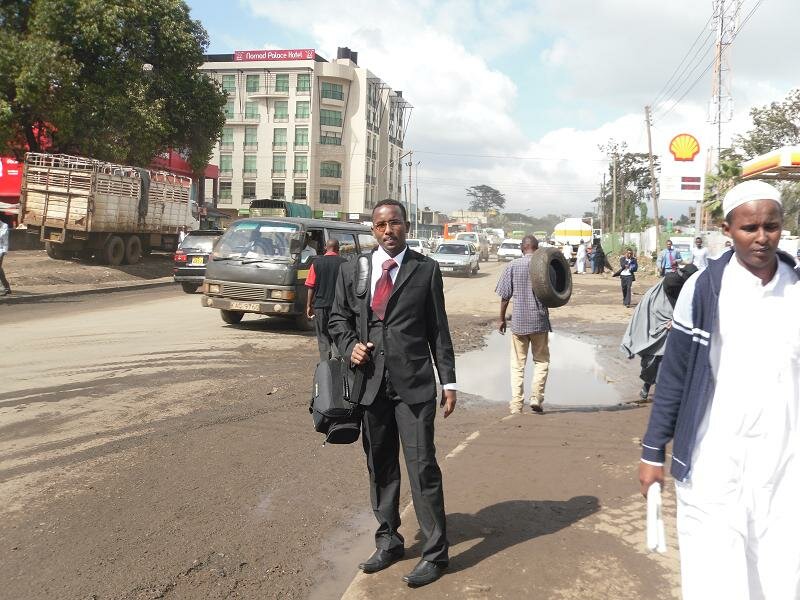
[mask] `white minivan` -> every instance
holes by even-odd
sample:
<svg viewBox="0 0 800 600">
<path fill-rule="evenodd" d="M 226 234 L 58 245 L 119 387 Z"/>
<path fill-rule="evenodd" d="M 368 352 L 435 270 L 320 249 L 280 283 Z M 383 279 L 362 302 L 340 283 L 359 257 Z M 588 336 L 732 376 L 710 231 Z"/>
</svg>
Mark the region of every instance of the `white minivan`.
<svg viewBox="0 0 800 600">
<path fill-rule="evenodd" d="M 522 256 L 521 245 L 521 239 L 506 238 L 500 245 L 497 252 L 498 260 L 503 260 L 508 261 Z"/>
</svg>

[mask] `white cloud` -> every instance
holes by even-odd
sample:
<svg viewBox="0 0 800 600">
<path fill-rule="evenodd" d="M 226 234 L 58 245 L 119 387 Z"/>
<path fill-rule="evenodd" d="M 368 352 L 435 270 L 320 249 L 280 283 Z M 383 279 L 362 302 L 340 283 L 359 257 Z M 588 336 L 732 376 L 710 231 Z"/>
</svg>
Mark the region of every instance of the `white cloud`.
<svg viewBox="0 0 800 600">
<path fill-rule="evenodd" d="M 589 208 L 607 167 L 597 146 L 611 138 L 626 142 L 632 151 L 646 151 L 643 106 L 656 96 L 710 15 L 710 3 L 685 0 L 662 3 L 620 0 L 592 3 L 574 0 L 542 0 L 534 2 L 443 0 L 391 0 L 380 4 L 364 0 L 339 3 L 334 10 L 323 0 L 298 1 L 248 0 L 249 10 L 297 34 L 303 46 L 316 46 L 321 54 L 333 58 L 337 47 L 344 44 L 359 52 L 359 62 L 404 94 L 414 106 L 406 146 L 419 150 L 421 203 L 449 211 L 465 205 L 464 187 L 485 182 L 506 192 L 511 210 L 530 208 L 533 214 L 572 212 L 578 215 Z M 743 29 L 732 52 L 735 120 L 725 128 L 726 136 L 748 129 L 748 107 L 783 97 L 794 82 L 796 70 L 789 47 L 794 25 L 800 21 L 800 4 L 794 0 L 772 0 L 761 7 Z M 530 59 L 516 61 L 520 69 L 536 67 L 558 75 L 563 87 L 549 95 L 560 99 L 552 112 L 573 117 L 576 124 L 589 124 L 583 128 L 559 128 L 532 140 L 524 136 L 521 117 L 532 99 L 520 97 L 516 83 L 531 72 L 504 73 L 492 66 L 495 59 L 529 55 Z M 664 148 L 676 130 L 689 128 L 707 138 L 710 134 L 705 115 L 711 75 L 706 73 L 691 93 L 665 117 L 657 110 L 653 149 Z M 757 0 L 744 0 L 744 15 Z"/>
</svg>

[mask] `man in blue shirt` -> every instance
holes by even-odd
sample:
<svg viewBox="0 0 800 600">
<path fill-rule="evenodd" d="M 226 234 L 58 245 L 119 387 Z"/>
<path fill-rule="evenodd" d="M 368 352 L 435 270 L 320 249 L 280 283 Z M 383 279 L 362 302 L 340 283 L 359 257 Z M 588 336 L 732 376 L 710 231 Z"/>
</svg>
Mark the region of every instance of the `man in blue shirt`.
<svg viewBox="0 0 800 600">
<path fill-rule="evenodd" d="M 682 258 L 680 252 L 673 248 L 672 240 L 667 240 L 666 244 L 666 248 L 661 254 L 657 264 L 660 276 L 664 276 L 667 272 L 677 272 L 680 262 Z"/>
</svg>

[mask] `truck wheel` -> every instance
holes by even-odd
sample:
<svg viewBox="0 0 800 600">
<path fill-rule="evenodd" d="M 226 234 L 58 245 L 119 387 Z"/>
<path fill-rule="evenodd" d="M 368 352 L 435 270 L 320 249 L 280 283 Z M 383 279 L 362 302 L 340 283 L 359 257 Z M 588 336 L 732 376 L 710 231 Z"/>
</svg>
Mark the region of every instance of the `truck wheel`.
<svg viewBox="0 0 800 600">
<path fill-rule="evenodd" d="M 533 291 L 537 298 L 548 308 L 556 308 L 564 305 L 569 301 L 572 291 L 572 275 L 569 263 L 559 249 L 549 247 L 536 250 L 531 257 L 529 271 Z"/>
<path fill-rule="evenodd" d="M 181 285 L 184 292 L 188 294 L 194 294 L 200 288 L 200 284 L 188 282 L 182 282 Z"/>
<path fill-rule="evenodd" d="M 114 235 L 107 241 L 104 250 L 104 256 L 106 263 L 112 266 L 117 266 L 121 265 L 125 257 L 125 244 L 119 236 Z"/>
<path fill-rule="evenodd" d="M 220 314 L 222 319 L 225 323 L 234 325 L 239 323 L 242 321 L 244 313 L 240 311 L 233 311 L 221 309 Z"/>
<path fill-rule="evenodd" d="M 132 235 L 126 240 L 125 247 L 125 263 L 131 265 L 136 264 L 141 260 L 142 252 L 142 246 L 140 238 L 136 235 Z"/>
<path fill-rule="evenodd" d="M 45 249 L 48 256 L 53 259 L 60 260 L 65 260 L 70 257 L 70 253 L 65 250 L 62 245 L 47 241 L 45 244 Z"/>
<path fill-rule="evenodd" d="M 294 317 L 295 326 L 298 330 L 303 331 L 312 331 L 314 328 L 314 324 L 312 320 L 308 318 L 305 313 L 301 313 Z"/>
</svg>

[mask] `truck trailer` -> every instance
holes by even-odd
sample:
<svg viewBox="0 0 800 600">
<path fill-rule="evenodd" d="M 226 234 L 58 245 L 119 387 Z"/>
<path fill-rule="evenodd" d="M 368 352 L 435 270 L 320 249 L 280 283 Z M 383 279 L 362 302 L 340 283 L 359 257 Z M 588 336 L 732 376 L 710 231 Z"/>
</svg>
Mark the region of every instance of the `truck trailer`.
<svg viewBox="0 0 800 600">
<path fill-rule="evenodd" d="M 174 251 L 178 245 L 180 228 L 199 226 L 192 214 L 191 178 L 166 172 L 109 163 L 82 157 L 41 153 L 27 153 L 20 200 L 21 220 L 31 234 L 37 235 L 44 243 L 49 257 L 58 259 L 95 257 L 111 265 L 136 264 L 143 254 L 155 250 Z"/>
</svg>

